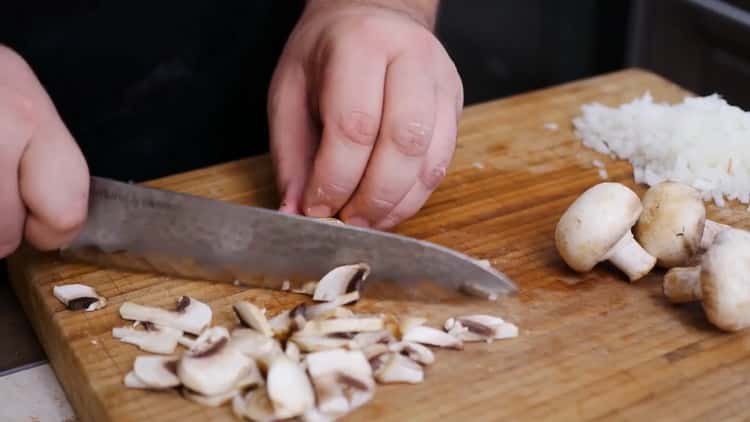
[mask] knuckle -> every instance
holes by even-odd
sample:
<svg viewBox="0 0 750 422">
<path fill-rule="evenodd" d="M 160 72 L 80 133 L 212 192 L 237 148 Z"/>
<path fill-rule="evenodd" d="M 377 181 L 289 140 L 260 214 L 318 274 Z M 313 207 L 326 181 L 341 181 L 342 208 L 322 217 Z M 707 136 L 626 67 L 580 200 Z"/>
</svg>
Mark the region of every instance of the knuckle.
<svg viewBox="0 0 750 422">
<path fill-rule="evenodd" d="M 340 117 L 337 122 L 337 129 L 343 135 L 345 139 L 357 144 L 365 146 L 370 146 L 374 144 L 378 133 L 379 123 L 375 116 L 364 112 L 357 111 L 353 111 Z"/>
<path fill-rule="evenodd" d="M 314 198 L 314 202 L 319 203 L 331 203 L 340 202 L 347 197 L 353 191 L 354 186 L 350 184 L 341 182 L 333 182 L 329 181 L 320 184 L 312 193 Z"/>
<path fill-rule="evenodd" d="M 363 204 L 363 208 L 368 211 L 368 214 L 380 216 L 381 215 L 385 215 L 395 208 L 397 202 L 393 200 L 386 198 L 382 196 L 369 196 L 364 199 Z"/>
<path fill-rule="evenodd" d="M 398 151 L 407 156 L 412 157 L 423 156 L 426 152 L 432 139 L 432 127 L 423 123 L 415 122 L 400 124 L 396 126 L 392 133 L 392 140 Z"/>
<path fill-rule="evenodd" d="M 429 190 L 434 190 L 442 181 L 445 177 L 447 172 L 447 163 L 442 163 L 435 166 L 428 167 L 420 172 L 420 180 L 423 185 Z"/>
<path fill-rule="evenodd" d="M 75 231 L 81 227 L 86 219 L 87 211 L 85 201 L 81 201 L 71 204 L 70 208 L 65 208 L 51 214 L 46 222 L 50 229 L 58 233 L 67 233 Z"/>
</svg>

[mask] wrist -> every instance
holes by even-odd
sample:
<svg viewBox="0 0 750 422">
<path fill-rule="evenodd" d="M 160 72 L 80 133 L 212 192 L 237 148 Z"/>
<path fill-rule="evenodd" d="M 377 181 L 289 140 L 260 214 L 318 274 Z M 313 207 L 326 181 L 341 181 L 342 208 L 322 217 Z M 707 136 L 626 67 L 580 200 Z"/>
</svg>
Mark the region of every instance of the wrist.
<svg viewBox="0 0 750 422">
<path fill-rule="evenodd" d="M 307 0 L 306 11 L 313 12 L 332 7 L 335 11 L 344 7 L 355 7 L 362 6 L 377 7 L 404 14 L 433 32 L 436 22 L 439 4 L 439 0 Z"/>
</svg>

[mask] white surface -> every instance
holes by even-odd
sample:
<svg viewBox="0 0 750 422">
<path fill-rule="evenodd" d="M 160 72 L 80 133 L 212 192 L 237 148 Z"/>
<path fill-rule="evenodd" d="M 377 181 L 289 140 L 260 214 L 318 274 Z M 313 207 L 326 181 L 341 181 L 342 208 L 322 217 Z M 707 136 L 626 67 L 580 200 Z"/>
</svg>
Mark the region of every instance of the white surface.
<svg viewBox="0 0 750 422">
<path fill-rule="evenodd" d="M 6 376 L 0 377 L 0 421 L 7 422 L 76 422 L 77 419 L 54 373 L 48 363 L 33 367 Z"/>
</svg>

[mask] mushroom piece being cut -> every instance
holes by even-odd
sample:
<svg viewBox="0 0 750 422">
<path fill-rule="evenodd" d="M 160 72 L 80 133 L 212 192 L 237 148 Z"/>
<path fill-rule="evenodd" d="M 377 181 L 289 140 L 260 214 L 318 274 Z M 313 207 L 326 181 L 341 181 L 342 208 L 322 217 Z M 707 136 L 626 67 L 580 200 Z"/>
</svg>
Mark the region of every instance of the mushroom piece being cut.
<svg viewBox="0 0 750 422">
<path fill-rule="evenodd" d="M 266 381 L 268 395 L 273 405 L 275 415 L 280 419 L 292 418 L 300 416 L 315 406 L 315 395 L 308 376 L 301 366 L 282 354 L 275 358 L 268 369 Z"/>
<path fill-rule="evenodd" d="M 444 329 L 450 334 L 466 342 L 482 341 L 491 342 L 494 340 L 515 337 L 518 335 L 518 328 L 513 324 L 507 322 L 500 318 L 487 315 L 468 315 L 455 318 L 450 318 L 445 322 Z"/>
<path fill-rule="evenodd" d="M 87 285 L 81 284 L 67 284 L 53 287 L 53 295 L 70 310 L 77 310 L 94 311 L 105 307 L 107 303 L 106 298 L 99 296 L 93 288 Z"/>
<path fill-rule="evenodd" d="M 688 277 L 681 278 L 685 284 L 683 292 L 692 292 L 701 303 L 708 320 L 714 325 L 722 330 L 731 332 L 742 330 L 750 326 L 750 232 L 737 229 L 726 229 L 719 233 L 712 244 L 701 259 L 700 268 L 700 289 L 694 288 L 694 278 Z M 687 299 L 688 295 L 684 293 L 683 298 Z"/>
<path fill-rule="evenodd" d="M 598 262 L 609 261 L 626 274 L 631 282 L 638 280 L 650 272 L 656 264 L 656 258 L 651 255 L 634 239 L 631 229 L 638 219 L 642 211 L 641 201 L 632 190 L 619 183 L 604 182 L 596 185 L 588 189 L 574 201 L 562 215 L 556 226 L 555 235 L 556 248 L 563 259 L 573 270 L 580 272 L 590 271 Z"/>
<path fill-rule="evenodd" d="M 423 368 L 417 363 L 402 354 L 396 353 L 390 353 L 374 373 L 375 379 L 379 382 L 384 384 L 391 383 L 409 383 L 414 384 L 423 382 L 424 376 Z"/>
<path fill-rule="evenodd" d="M 231 389 L 251 371 L 254 362 L 231 343 L 229 336 L 217 336 L 204 342 L 200 342 L 191 350 L 183 354 L 177 365 L 177 373 L 184 386 L 197 393 L 206 396 L 212 396 L 224 393 Z"/>
<path fill-rule="evenodd" d="M 718 232 L 729 227 L 706 219 L 706 211 L 700 192 L 691 186 L 671 181 L 664 181 L 653 186 L 647 190 L 642 200 L 643 210 L 633 230 L 636 240 L 646 251 L 657 259 L 657 265 L 666 268 L 680 267 L 689 265 L 696 254 L 710 246 Z"/>
<path fill-rule="evenodd" d="M 139 330 L 133 327 L 117 327 L 113 328 L 112 333 L 113 337 L 123 342 L 135 345 L 144 351 L 153 353 L 168 354 L 173 353 L 179 341 L 183 335 L 183 331 L 167 326 L 161 326 L 151 323 L 143 323 L 144 330 Z"/>
<path fill-rule="evenodd" d="M 183 296 L 178 299 L 175 311 L 170 311 L 156 307 L 146 306 L 130 302 L 124 302 L 119 309 L 120 315 L 123 319 L 136 321 L 149 322 L 162 326 L 168 326 L 195 335 L 200 335 L 210 324 L 212 317 L 212 310 L 208 305 L 193 298 L 187 296 Z"/>
<path fill-rule="evenodd" d="M 138 356 L 134 362 L 132 374 L 127 376 L 125 380 L 126 384 L 131 383 L 133 386 L 133 376 L 144 385 L 148 388 L 157 389 L 165 389 L 179 386 L 181 381 L 176 374 L 177 357 L 157 356 Z M 130 381 L 127 377 L 131 377 Z"/>
<path fill-rule="evenodd" d="M 233 308 L 239 319 L 246 325 L 251 328 L 256 330 L 269 337 L 273 337 L 273 331 L 268 321 L 265 316 L 265 310 L 262 310 L 253 304 L 245 301 L 234 304 Z"/>
<path fill-rule="evenodd" d="M 339 266 L 328 272 L 318 283 L 314 292 L 313 299 L 317 301 L 333 301 L 339 296 L 355 291 L 360 291 L 362 285 L 370 272 L 370 268 L 367 264 L 359 263 L 359 264 Z"/>
</svg>

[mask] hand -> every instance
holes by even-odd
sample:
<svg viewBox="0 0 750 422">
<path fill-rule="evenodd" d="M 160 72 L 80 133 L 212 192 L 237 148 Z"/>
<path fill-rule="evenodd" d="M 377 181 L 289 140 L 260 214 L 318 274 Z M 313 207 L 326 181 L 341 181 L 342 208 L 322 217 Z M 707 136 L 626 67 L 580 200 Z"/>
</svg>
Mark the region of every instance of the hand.
<svg viewBox="0 0 750 422">
<path fill-rule="evenodd" d="M 88 170 L 85 160 L 73 139 L 58 115 L 52 102 L 31 69 L 23 59 L 14 52 L 0 45 L 0 259 L 14 252 L 24 237 L 34 246 L 42 250 L 55 249 L 70 241 L 80 227 L 86 216 L 88 193 Z"/>
<path fill-rule="evenodd" d="M 415 10 L 418 2 L 374 1 L 366 2 L 311 1 L 291 35 L 277 66 L 270 89 L 268 109 L 271 134 L 271 150 L 282 200 L 281 211 L 317 217 L 339 216 L 345 223 L 388 230 L 417 212 L 444 177 L 454 152 L 458 120 L 463 106 L 463 87 L 455 65 L 431 31 L 431 18 Z M 389 3 L 411 4 L 414 10 L 396 8 Z"/>
</svg>

